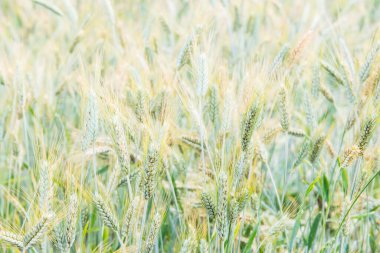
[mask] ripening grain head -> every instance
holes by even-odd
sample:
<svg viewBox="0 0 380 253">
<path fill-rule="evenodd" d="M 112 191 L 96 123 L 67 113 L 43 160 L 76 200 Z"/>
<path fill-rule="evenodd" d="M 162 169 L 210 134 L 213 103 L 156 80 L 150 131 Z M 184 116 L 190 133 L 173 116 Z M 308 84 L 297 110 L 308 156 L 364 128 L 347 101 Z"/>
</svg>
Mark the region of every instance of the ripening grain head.
<svg viewBox="0 0 380 253">
<path fill-rule="evenodd" d="M 46 1 L 1 0 L 0 5 L 0 252 L 44 253 L 53 252 L 216 252 L 379 252 L 379 246 L 379 154 L 380 63 L 379 2 L 371 0 L 352 1 L 332 0 L 256 1 L 234 0 L 152 1 L 80 0 Z"/>
</svg>

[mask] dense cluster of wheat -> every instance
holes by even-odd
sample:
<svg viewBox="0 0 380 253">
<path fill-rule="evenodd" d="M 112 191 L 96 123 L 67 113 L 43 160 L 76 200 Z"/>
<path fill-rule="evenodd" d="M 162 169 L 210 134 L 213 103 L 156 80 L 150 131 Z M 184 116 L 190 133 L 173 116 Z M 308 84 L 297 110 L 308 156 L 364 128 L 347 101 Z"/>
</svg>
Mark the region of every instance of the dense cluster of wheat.
<svg viewBox="0 0 380 253">
<path fill-rule="evenodd" d="M 128 0 L 2 0 L 0 7 L 0 252 L 46 253 L 55 252 L 287 252 L 380 252 L 380 178 L 379 173 L 380 139 L 378 126 L 380 107 L 380 1 L 320 0 L 307 1 L 211 0 L 140 1 Z"/>
</svg>

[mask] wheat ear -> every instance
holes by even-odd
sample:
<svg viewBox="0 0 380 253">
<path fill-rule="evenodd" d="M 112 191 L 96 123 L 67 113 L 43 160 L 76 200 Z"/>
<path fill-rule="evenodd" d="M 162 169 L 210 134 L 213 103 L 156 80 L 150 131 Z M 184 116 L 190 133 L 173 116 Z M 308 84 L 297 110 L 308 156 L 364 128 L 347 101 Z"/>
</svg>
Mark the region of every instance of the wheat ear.
<svg viewBox="0 0 380 253">
<path fill-rule="evenodd" d="M 75 239 L 76 225 L 78 209 L 78 200 L 76 195 L 74 194 L 73 193 L 70 197 L 69 202 L 69 207 L 67 219 L 66 235 L 66 239 L 69 249 L 73 244 Z"/>
<path fill-rule="evenodd" d="M 261 113 L 260 107 L 258 104 L 254 103 L 254 104 L 250 106 L 247 112 L 243 121 L 242 127 L 241 142 L 242 150 L 245 151 L 247 150 L 254 130 L 258 122 L 260 115 L 260 111 Z"/>
<path fill-rule="evenodd" d="M 149 199 L 152 197 L 154 188 L 154 179 L 156 172 L 158 164 L 159 158 L 158 152 L 155 147 L 152 145 L 148 148 L 148 153 L 147 158 L 145 163 L 144 188 L 144 195 L 145 199 Z"/>
<path fill-rule="evenodd" d="M 219 176 L 218 185 L 218 201 L 217 222 L 217 228 L 219 237 L 224 241 L 225 240 L 227 231 L 226 232 L 227 226 L 227 197 L 228 199 L 227 192 L 227 175 L 223 172 L 221 172 Z"/>
<path fill-rule="evenodd" d="M 281 115 L 281 125 L 284 131 L 288 131 L 289 127 L 289 116 L 287 100 L 287 96 L 286 91 L 284 87 L 282 87 L 279 94 L 280 96 L 279 104 L 279 108 Z"/>
<path fill-rule="evenodd" d="M 34 245 L 39 242 L 39 241 L 48 229 L 49 226 L 54 216 L 54 213 L 50 212 L 44 215 L 37 225 L 36 225 L 24 236 L 23 241 L 23 250 L 25 253 L 28 249 Z"/>
<path fill-rule="evenodd" d="M 106 204 L 103 200 L 101 196 L 99 194 L 95 194 L 94 201 L 98 211 L 105 225 L 112 229 L 114 232 L 118 233 L 119 231 L 119 225 L 116 218 L 111 210 Z"/>
<path fill-rule="evenodd" d="M 0 240 L 6 241 L 8 243 L 20 249 L 22 249 L 24 244 L 23 245 L 23 240 L 22 236 L 6 231 L 0 231 Z"/>
<path fill-rule="evenodd" d="M 206 210 L 210 220 L 211 221 L 215 218 L 216 214 L 216 207 L 214 202 L 209 194 L 205 192 L 204 191 L 201 195 L 201 201 L 203 206 Z"/>
<path fill-rule="evenodd" d="M 155 214 L 152 225 L 151 226 L 149 234 L 147 239 L 146 246 L 145 248 L 147 253 L 149 253 L 153 252 L 153 250 L 155 243 L 159 230 L 161 222 L 161 217 L 159 214 Z"/>
<path fill-rule="evenodd" d="M 376 122 L 375 118 L 367 118 L 362 128 L 358 144 L 358 146 L 360 150 L 360 155 L 363 155 L 363 153 L 367 147 L 370 141 L 376 127 Z"/>
</svg>

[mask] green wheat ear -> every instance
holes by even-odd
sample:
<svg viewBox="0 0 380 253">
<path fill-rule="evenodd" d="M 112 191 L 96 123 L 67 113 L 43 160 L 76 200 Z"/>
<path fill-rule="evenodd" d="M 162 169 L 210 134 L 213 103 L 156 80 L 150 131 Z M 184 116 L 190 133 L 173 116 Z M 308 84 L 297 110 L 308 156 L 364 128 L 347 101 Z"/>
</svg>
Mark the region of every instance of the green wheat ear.
<svg viewBox="0 0 380 253">
<path fill-rule="evenodd" d="M 76 227 L 77 222 L 78 206 L 78 199 L 75 193 L 70 196 L 69 202 L 68 217 L 67 215 L 66 239 L 68 246 L 68 248 L 71 248 L 74 243 L 75 239 Z"/>
<path fill-rule="evenodd" d="M 5 231 L 0 231 L 0 240 L 2 240 L 22 250 L 24 246 L 23 237 L 21 236 L 20 235 Z"/>
<path fill-rule="evenodd" d="M 209 117 L 214 126 L 217 127 L 219 123 L 219 106 L 218 95 L 218 91 L 215 85 L 213 85 L 210 89 L 208 97 L 208 111 Z"/>
<path fill-rule="evenodd" d="M 304 131 L 300 129 L 291 128 L 288 130 L 288 134 L 293 136 L 296 137 L 303 137 L 305 136 L 305 132 Z"/>
<path fill-rule="evenodd" d="M 206 240 L 205 239 L 201 239 L 200 242 L 200 247 L 199 245 L 200 253 L 208 253 L 209 251 L 209 246 Z"/>
<path fill-rule="evenodd" d="M 315 108 L 312 104 L 311 100 L 307 92 L 305 92 L 304 95 L 304 105 L 306 117 L 308 130 L 311 132 L 315 129 L 316 122 L 315 119 L 315 112 L 314 108 Z M 319 93 L 320 84 L 319 86 L 318 84 L 318 90 L 317 92 Z"/>
<path fill-rule="evenodd" d="M 181 139 L 182 141 L 191 147 L 196 149 L 196 150 L 200 151 L 202 150 L 202 146 L 201 142 L 198 138 L 189 136 L 182 136 Z"/>
<path fill-rule="evenodd" d="M 158 151 L 155 146 L 151 145 L 150 145 L 144 167 L 145 172 L 144 177 L 144 195 L 145 199 L 150 199 L 152 196 L 154 192 L 154 187 L 155 181 L 154 183 L 156 173 L 158 168 L 157 169 L 159 158 L 159 156 Z"/>
<path fill-rule="evenodd" d="M 311 92 L 313 96 L 313 97 L 318 98 L 319 93 L 319 89 L 321 84 L 319 68 L 316 65 L 313 69 L 313 73 L 312 86 Z"/>
<path fill-rule="evenodd" d="M 216 207 L 214 202 L 212 199 L 212 198 L 209 193 L 203 192 L 201 195 L 201 201 L 203 206 L 206 210 L 210 221 L 213 221 L 216 216 Z"/>
<path fill-rule="evenodd" d="M 136 114 L 137 120 L 141 123 L 143 123 L 145 116 L 145 98 L 144 93 L 140 90 L 138 90 L 135 103 L 134 106 L 135 116 Z"/>
<path fill-rule="evenodd" d="M 237 200 L 239 211 L 240 212 L 242 212 L 244 209 L 248 201 L 249 195 L 249 193 L 247 189 L 243 189 L 239 194 Z"/>
<path fill-rule="evenodd" d="M 373 47 L 367 56 L 365 60 L 365 61 L 361 67 L 359 72 L 359 76 L 360 80 L 362 83 L 366 81 L 369 76 L 371 69 L 380 49 L 380 43 L 379 43 Z"/>
<path fill-rule="evenodd" d="M 221 172 L 219 176 L 218 185 L 218 196 L 217 217 L 217 228 L 219 237 L 224 241 L 226 239 L 227 233 L 227 200 L 228 196 L 227 181 L 228 180 L 227 175 L 223 172 Z"/>
<path fill-rule="evenodd" d="M 49 212 L 50 210 L 50 204 L 53 197 L 53 188 L 51 176 L 47 162 L 45 160 L 42 165 L 40 169 L 39 190 L 39 198 L 40 196 L 39 203 L 40 207 L 43 212 Z"/>
<path fill-rule="evenodd" d="M 309 141 L 305 140 L 304 141 L 299 152 L 298 151 L 298 155 L 293 165 L 293 168 L 295 168 L 299 166 L 306 157 L 309 151 L 309 147 L 310 147 Z"/>
<path fill-rule="evenodd" d="M 153 252 L 153 250 L 155 243 L 161 224 L 161 216 L 157 213 L 156 213 L 153 219 L 153 222 L 150 229 L 148 237 L 146 243 L 145 249 L 147 253 L 149 253 Z"/>
<path fill-rule="evenodd" d="M 322 61 L 321 64 L 321 65 L 326 71 L 328 73 L 333 77 L 338 84 L 343 85 L 344 85 L 344 79 L 341 73 L 336 69 L 328 63 L 326 61 Z"/>
<path fill-rule="evenodd" d="M 203 96 L 206 94 L 208 87 L 209 80 L 208 75 L 208 69 L 207 58 L 205 53 L 201 53 L 198 58 L 198 62 L 197 81 L 197 92 L 198 96 Z"/>
<path fill-rule="evenodd" d="M 233 185 L 235 190 L 237 188 L 241 179 L 242 174 L 245 172 L 246 168 L 248 165 L 248 157 L 250 152 L 242 152 L 238 161 L 235 168 L 234 173 L 234 183 Z"/>
<path fill-rule="evenodd" d="M 168 99 L 168 95 L 166 91 L 162 91 L 151 101 L 150 106 L 150 113 L 153 119 L 158 120 L 163 123 L 166 116 Z"/>
<path fill-rule="evenodd" d="M 187 39 L 184 45 L 181 49 L 177 59 L 177 62 L 176 67 L 178 70 L 182 68 L 184 65 L 189 63 L 190 62 L 190 58 L 192 51 L 194 41 L 194 39 L 191 35 L 191 37 Z"/>
<path fill-rule="evenodd" d="M 237 200 L 233 199 L 230 201 L 229 208 L 229 222 L 231 226 L 234 226 L 236 222 L 240 211 L 238 210 L 240 209 L 239 202 Z"/>
<path fill-rule="evenodd" d="M 259 104 L 255 103 L 253 103 L 249 108 L 245 115 L 244 119 L 242 123 L 241 140 L 242 151 L 247 151 L 254 130 L 258 123 L 261 112 L 261 108 Z"/>
<path fill-rule="evenodd" d="M 23 249 L 26 250 L 32 247 L 40 241 L 47 231 L 54 217 L 54 213 L 50 212 L 45 214 L 37 224 L 24 236 L 23 241 Z"/>
<path fill-rule="evenodd" d="M 289 117 L 288 106 L 286 90 L 283 86 L 280 90 L 279 97 L 280 95 L 279 106 L 281 117 L 281 125 L 284 131 L 288 131 L 289 127 Z"/>
<path fill-rule="evenodd" d="M 99 125 L 98 107 L 96 95 L 94 91 L 90 89 L 87 106 L 86 110 L 85 121 L 84 126 L 85 124 L 84 135 L 82 141 L 82 149 L 84 150 L 86 149 L 95 142 L 97 136 Z"/>
<path fill-rule="evenodd" d="M 182 244 L 182 246 L 179 252 L 180 253 L 186 253 L 191 252 L 191 251 L 194 247 L 194 243 L 192 238 L 190 237 L 186 239 Z"/>
<path fill-rule="evenodd" d="M 195 43 L 196 43 L 201 31 L 198 27 L 193 34 L 187 39 L 185 43 L 181 49 L 177 59 L 176 67 L 178 71 L 179 70 L 185 65 L 190 63 L 191 55 L 192 54 Z"/>
<path fill-rule="evenodd" d="M 117 220 L 115 216 L 109 206 L 105 203 L 103 199 L 99 194 L 95 194 L 94 199 L 95 204 L 98 211 L 102 220 L 107 227 L 111 228 L 114 232 L 118 233 L 119 231 L 119 225 Z"/>
<path fill-rule="evenodd" d="M 136 197 L 130 204 L 130 205 L 128 208 L 124 218 L 121 230 L 121 235 L 124 239 L 125 240 L 131 232 L 133 225 L 134 218 L 136 211 L 138 203 L 138 199 Z"/>
<path fill-rule="evenodd" d="M 360 136 L 358 143 L 358 146 L 360 150 L 360 154 L 363 155 L 363 153 L 367 147 L 376 128 L 376 119 L 374 118 L 367 118 L 363 126 L 361 131 Z"/>
<path fill-rule="evenodd" d="M 270 69 L 269 74 L 272 75 L 276 74 L 277 70 L 279 69 L 281 65 L 284 61 L 290 49 L 289 45 L 285 44 L 280 50 L 279 52 L 274 59 Z"/>
<path fill-rule="evenodd" d="M 322 150 L 324 142 L 326 137 L 323 135 L 318 137 L 317 137 L 312 144 L 311 149 L 309 155 L 309 161 L 313 164 L 316 162 Z"/>
<path fill-rule="evenodd" d="M 334 103 L 334 99 L 332 94 L 331 93 L 328 89 L 328 88 L 322 85 L 320 87 L 320 91 L 321 93 L 326 99 L 327 100 L 331 103 Z"/>
<path fill-rule="evenodd" d="M 119 161 L 121 166 L 126 173 L 129 173 L 130 165 L 130 157 L 128 151 L 126 139 L 126 133 L 123 126 L 121 121 L 120 120 L 117 116 L 114 116 L 113 121 L 114 129 L 115 133 L 116 151 L 118 158 Z"/>
</svg>

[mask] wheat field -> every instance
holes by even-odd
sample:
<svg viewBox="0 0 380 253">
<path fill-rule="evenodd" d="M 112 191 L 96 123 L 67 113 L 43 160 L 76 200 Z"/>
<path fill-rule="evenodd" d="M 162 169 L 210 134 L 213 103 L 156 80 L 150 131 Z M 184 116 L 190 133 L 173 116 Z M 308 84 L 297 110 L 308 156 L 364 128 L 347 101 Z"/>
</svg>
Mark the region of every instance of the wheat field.
<svg viewBox="0 0 380 253">
<path fill-rule="evenodd" d="M 316 252 L 357 252 L 370 253 L 380 252 L 380 132 L 378 127 L 380 106 L 380 0 L 110 0 L 0 0 L 0 252 L 44 253 L 135 252 L 227 253 Z"/>
</svg>

